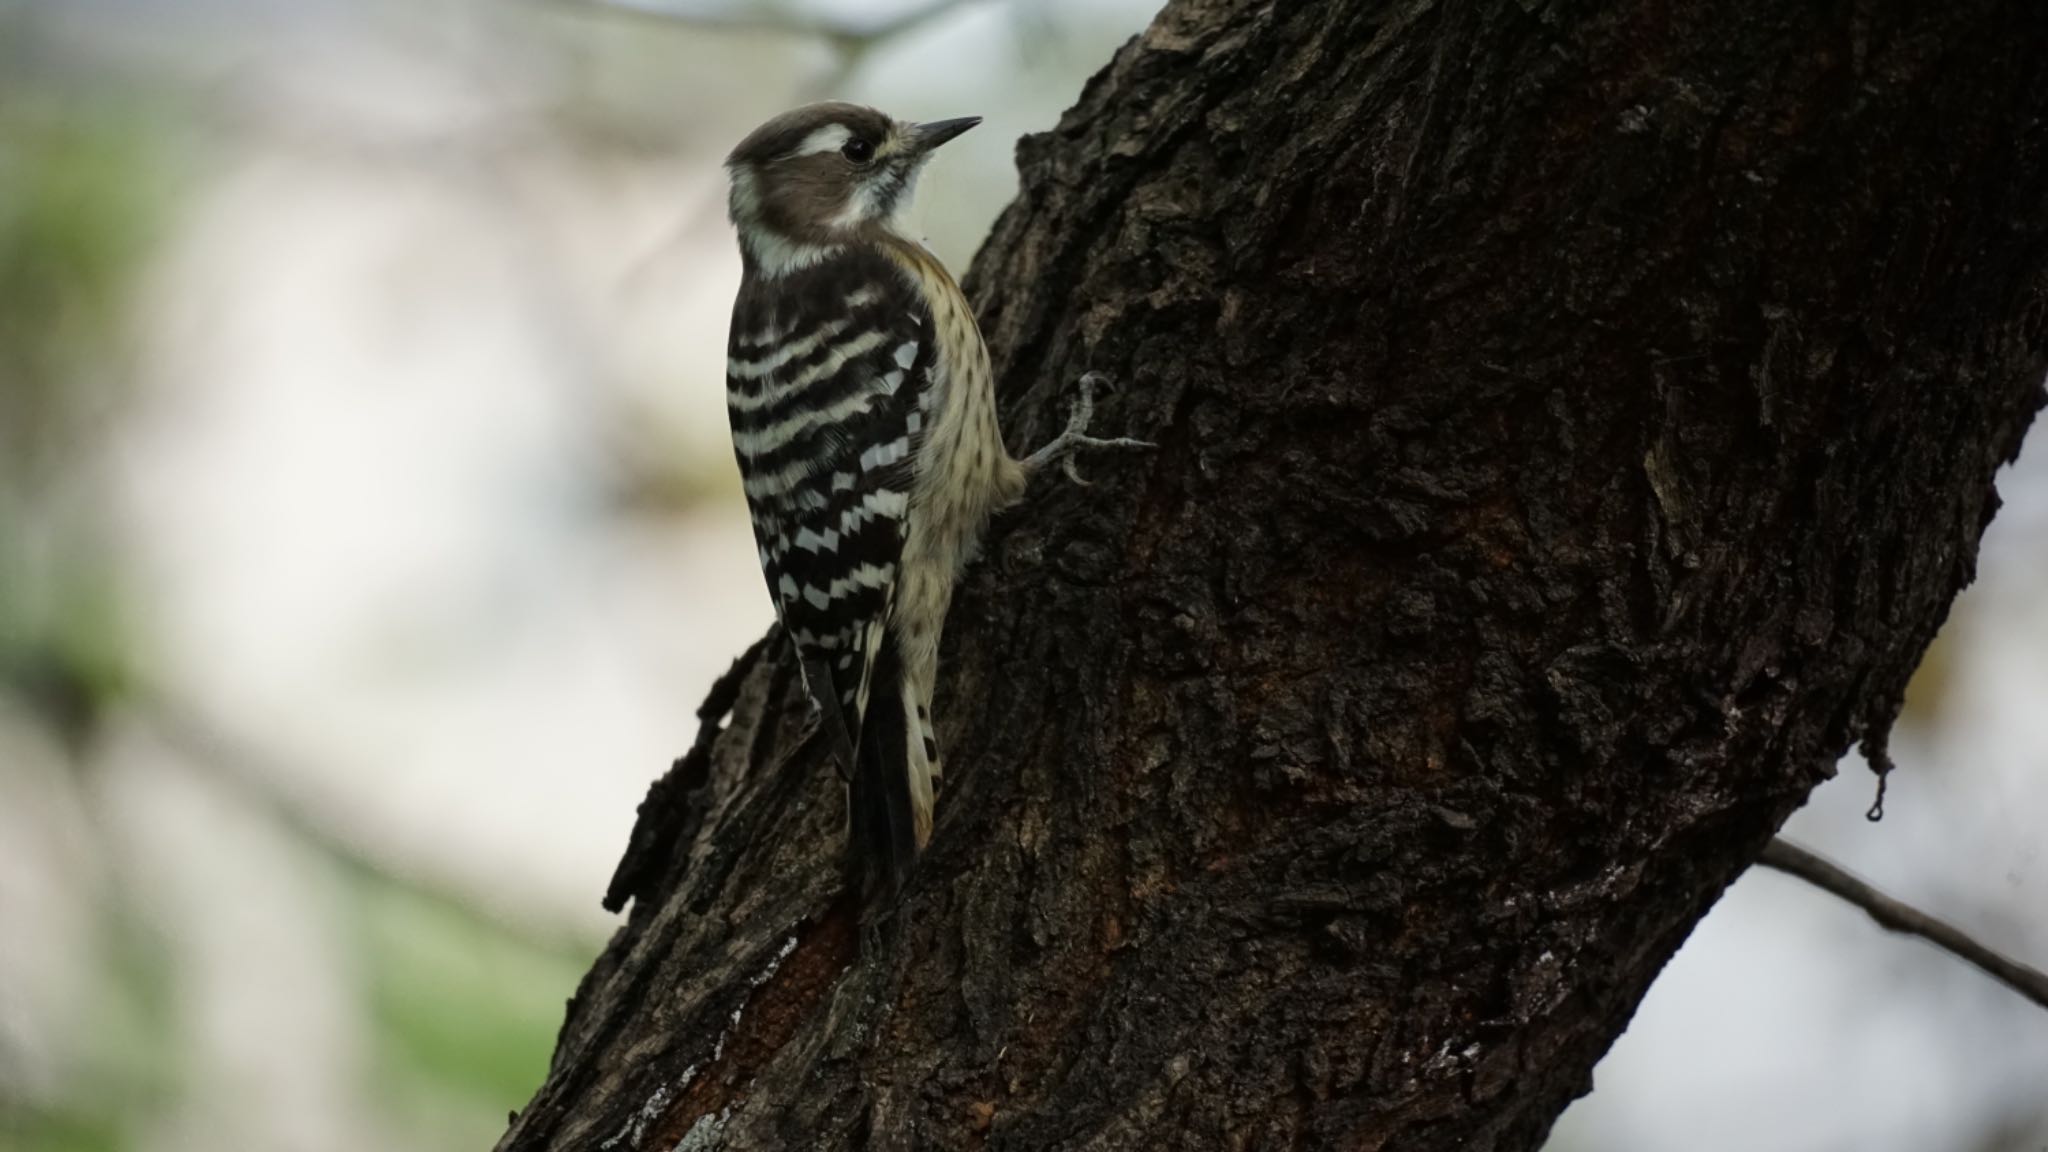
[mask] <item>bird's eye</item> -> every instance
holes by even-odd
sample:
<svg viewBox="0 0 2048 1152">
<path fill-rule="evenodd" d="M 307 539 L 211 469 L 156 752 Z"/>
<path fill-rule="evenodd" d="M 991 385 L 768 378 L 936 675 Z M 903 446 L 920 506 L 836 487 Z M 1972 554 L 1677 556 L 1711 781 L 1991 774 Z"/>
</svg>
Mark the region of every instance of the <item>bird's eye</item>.
<svg viewBox="0 0 2048 1152">
<path fill-rule="evenodd" d="M 874 147 L 870 141 L 856 137 L 847 141 L 841 149 L 842 155 L 850 161 L 857 164 L 864 164 L 872 158 Z"/>
</svg>

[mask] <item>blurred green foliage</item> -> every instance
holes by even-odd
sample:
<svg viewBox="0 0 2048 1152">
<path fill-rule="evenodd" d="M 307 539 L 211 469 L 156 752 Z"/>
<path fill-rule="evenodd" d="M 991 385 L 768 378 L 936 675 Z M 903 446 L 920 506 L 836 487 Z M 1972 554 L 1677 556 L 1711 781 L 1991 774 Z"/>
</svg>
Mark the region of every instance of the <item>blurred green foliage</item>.
<svg viewBox="0 0 2048 1152">
<path fill-rule="evenodd" d="M 0 688 L 22 700 L 77 756 L 107 708 L 130 684 L 130 644 L 118 571 L 108 541 L 99 465 L 124 389 L 129 297 L 159 216 L 144 118 L 128 107 L 28 85 L 15 72 L 0 81 Z M 96 993 L 78 1025 L 93 1041 L 70 1054 L 75 1083 L 62 1084 L 53 1100 L 0 1091 L 0 1149 L 45 1152 L 125 1148 L 135 1115 L 163 1097 L 173 1074 L 173 993 L 161 946 L 115 892 L 97 912 L 99 951 Z"/>
<path fill-rule="evenodd" d="M 123 394 L 128 298 L 161 210 L 143 117 L 126 108 L 0 87 L 0 677 L 73 744 L 87 737 L 103 707 L 127 686 L 128 641 L 98 488 L 105 437 Z"/>
<path fill-rule="evenodd" d="M 137 697 L 148 680 L 109 523 L 104 460 L 128 396 L 131 298 L 160 226 L 172 213 L 150 112 L 54 87 L 16 71 L 0 74 L 0 685 L 61 738 L 75 766 L 88 765 L 92 738 L 108 710 Z M 562 998 L 591 962 L 596 948 L 523 935 L 449 898 L 359 861 L 340 860 L 371 1046 L 363 1097 L 412 1148 L 486 1148 L 542 1079 L 562 1015 Z M 180 1016 L 178 980 L 162 930 L 129 904 L 117 877 L 96 917 L 99 950 L 93 995 L 75 1025 L 79 1048 L 61 1061 L 68 1079 L 52 1092 L 27 1093 L 0 1080 L 0 1152 L 112 1152 L 137 1146 L 177 1104 L 186 1022 Z M 19 40 L 8 44 L 6 12 L 0 7 L 0 62 L 20 59 Z M 327 854 L 347 849 L 328 841 L 310 847 Z"/>
<path fill-rule="evenodd" d="M 123 112 L 46 106 L 43 101 L 12 99 L 0 105 L 0 381 L 0 458 L 17 484 L 61 463 L 90 420 L 104 417 L 113 401 L 128 291 L 155 214 L 144 134 L 137 119 Z"/>
<path fill-rule="evenodd" d="M 101 969 L 93 1003 L 86 1006 L 80 1030 L 96 1041 L 83 1053 L 76 1078 L 56 1101 L 15 1099 L 0 1091 L 0 1152 L 115 1152 L 132 1146 L 141 1120 L 170 1100 L 178 1085 L 174 974 L 164 963 L 164 944 L 117 894 L 100 911 Z"/>
<path fill-rule="evenodd" d="M 126 1147 L 120 1126 L 110 1117 L 89 1115 L 82 1112 L 24 1112 L 16 1116 L 0 1109 L 0 1152 L 117 1152 Z"/>
<path fill-rule="evenodd" d="M 524 1105 L 542 1081 L 563 1015 L 563 990 L 574 988 L 595 957 L 597 950 L 523 936 L 431 891 L 358 873 L 355 894 L 362 969 L 373 1026 L 373 1087 L 404 1126 L 430 1135 L 434 1147 L 488 1147 L 502 1130 L 507 1112 Z"/>
</svg>

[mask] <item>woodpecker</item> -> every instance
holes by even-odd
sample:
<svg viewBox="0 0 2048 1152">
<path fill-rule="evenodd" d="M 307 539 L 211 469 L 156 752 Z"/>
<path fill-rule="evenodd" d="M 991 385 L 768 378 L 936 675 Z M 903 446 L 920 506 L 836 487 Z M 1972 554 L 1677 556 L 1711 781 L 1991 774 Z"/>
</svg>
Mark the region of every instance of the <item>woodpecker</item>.
<svg viewBox="0 0 2048 1152">
<path fill-rule="evenodd" d="M 941 262 L 905 231 L 900 217 L 933 150 L 979 123 L 978 116 L 911 124 L 864 106 L 828 101 L 773 117 L 749 135 L 728 156 L 729 206 L 744 265 L 727 347 L 727 409 L 760 561 L 777 613 L 798 657 L 801 679 L 848 787 L 849 849 L 868 895 L 894 891 L 930 836 L 940 756 L 931 715 L 941 633 L 955 583 L 991 516 L 1020 499 L 1034 473 L 1085 448 L 1150 448 L 1139 440 L 1087 436 L 1096 376 L 1084 376 L 1066 431 L 1023 460 L 1010 457 L 998 428 L 990 360 L 968 300 Z"/>
</svg>

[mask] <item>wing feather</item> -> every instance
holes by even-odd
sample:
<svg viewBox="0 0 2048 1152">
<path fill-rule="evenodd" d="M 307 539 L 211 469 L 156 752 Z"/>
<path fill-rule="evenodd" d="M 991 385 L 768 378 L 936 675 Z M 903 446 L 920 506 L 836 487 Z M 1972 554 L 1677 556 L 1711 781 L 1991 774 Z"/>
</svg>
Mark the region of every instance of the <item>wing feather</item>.
<svg viewBox="0 0 2048 1152">
<path fill-rule="evenodd" d="M 931 315 L 910 281 L 880 254 L 853 252 L 772 281 L 756 282 L 750 273 L 736 302 L 729 349 L 727 393 L 735 447 L 763 568 L 779 617 L 798 648 L 807 686 L 828 715 L 843 717 L 842 749 L 858 746 L 872 668 L 891 609 L 909 512 L 912 472 L 922 436 L 920 402 L 929 387 L 936 358 Z"/>
</svg>

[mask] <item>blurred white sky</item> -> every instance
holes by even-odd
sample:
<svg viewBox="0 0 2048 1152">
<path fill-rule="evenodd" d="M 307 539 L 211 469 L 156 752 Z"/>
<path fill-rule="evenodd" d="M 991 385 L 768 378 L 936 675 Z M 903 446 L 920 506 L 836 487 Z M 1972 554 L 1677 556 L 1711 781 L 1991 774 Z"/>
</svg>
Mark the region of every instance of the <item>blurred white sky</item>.
<svg viewBox="0 0 2048 1152">
<path fill-rule="evenodd" d="M 115 468 L 124 539 L 158 678 L 296 808 L 395 868 L 467 894 L 508 916 L 596 942 L 613 922 L 597 905 L 646 785 L 690 742 L 703 689 L 770 619 L 726 443 L 721 398 L 724 327 L 739 269 L 723 216 L 718 158 L 752 124 L 802 99 L 844 95 L 917 118 L 980 113 L 988 122 L 948 149 L 923 184 L 923 218 L 935 247 L 959 269 L 1011 191 L 1015 137 L 1050 126 L 1090 72 L 1150 16 L 1151 0 L 969 2 L 840 72 L 827 49 L 771 35 L 690 33 L 539 0 L 527 4 L 72 0 L 55 25 L 111 74 L 176 78 L 193 158 L 138 310 L 141 409 L 123 431 Z M 91 810 L 59 800 L 54 752 L 29 749 L 27 728 L 1 722 L 0 979 L 32 991 L 0 1012 L 0 1076 L 61 1078 L 91 924 L 77 912 L 112 867 L 139 878 L 198 1004 L 194 1062 L 218 1089 L 196 1097 L 163 1148 L 394 1146 L 346 1088 L 364 1043 L 326 882 L 278 828 L 143 717 L 121 727 Z M 1919 1149 L 1948 1147 L 1991 1117 L 2048 1099 L 2048 1017 L 1961 967 L 1784 878 L 1757 873 L 1738 884 L 1673 963 L 1555 1142 L 1570 1149 Z M 1852 762 L 1792 824 L 1795 837 L 2038 965 L 2048 963 L 2048 875 L 2036 827 L 2048 804 L 2048 455 L 2036 448 L 2001 484 L 2008 500 L 1952 625 L 1949 699 L 1930 725 L 1902 734 L 1885 823 L 1865 824 L 1871 780 Z M 687 515 L 617 516 L 621 469 L 650 460 L 713 493 Z M 122 848 L 110 863 L 87 858 L 97 824 Z M 27 828 L 8 825 L 9 811 L 55 812 Z"/>
</svg>

